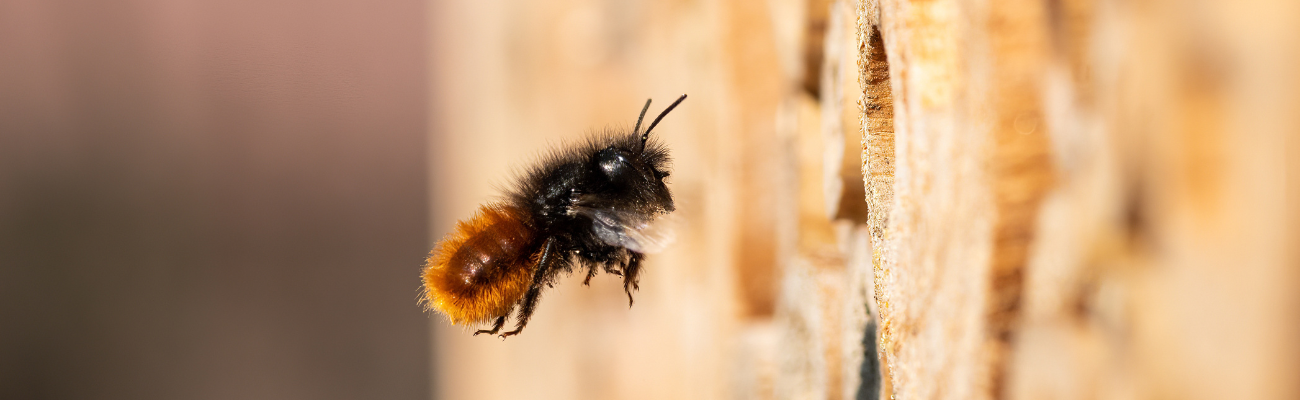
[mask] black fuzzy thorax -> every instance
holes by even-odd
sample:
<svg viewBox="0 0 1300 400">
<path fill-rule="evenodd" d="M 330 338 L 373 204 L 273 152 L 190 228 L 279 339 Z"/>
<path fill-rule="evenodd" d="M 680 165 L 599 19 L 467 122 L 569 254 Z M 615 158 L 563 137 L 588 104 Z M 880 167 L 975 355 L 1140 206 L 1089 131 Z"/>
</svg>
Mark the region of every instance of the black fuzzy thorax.
<svg viewBox="0 0 1300 400">
<path fill-rule="evenodd" d="M 554 238 L 556 250 L 561 250 L 550 269 L 556 270 L 544 279 L 550 283 L 558 272 L 571 272 L 576 263 L 592 268 L 599 266 L 609 270 L 609 263 L 622 263 L 629 255 L 627 249 L 606 243 L 594 234 L 592 218 L 574 211 L 576 207 L 611 210 L 624 214 L 637 215 L 647 219 L 675 210 L 671 194 L 663 182 L 670 160 L 667 148 L 653 137 L 643 143 L 640 135 L 633 132 L 606 131 L 589 137 L 581 143 L 563 147 L 550 153 L 523 174 L 514 189 L 508 195 L 507 200 L 527 213 L 529 218 L 525 223 L 537 230 L 540 247 L 545 238 Z"/>
</svg>

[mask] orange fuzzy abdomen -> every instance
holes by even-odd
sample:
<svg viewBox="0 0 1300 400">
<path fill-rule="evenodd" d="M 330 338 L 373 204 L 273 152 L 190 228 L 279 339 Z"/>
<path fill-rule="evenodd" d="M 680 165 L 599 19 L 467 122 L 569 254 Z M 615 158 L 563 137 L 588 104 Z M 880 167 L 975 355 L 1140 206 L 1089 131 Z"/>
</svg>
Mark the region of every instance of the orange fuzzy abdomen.
<svg viewBox="0 0 1300 400">
<path fill-rule="evenodd" d="M 507 314 L 523 295 L 530 285 L 534 268 L 531 261 L 535 246 L 534 233 L 521 220 L 522 211 L 505 205 L 494 204 L 482 206 L 473 218 L 460 221 L 453 232 L 446 237 L 431 254 L 427 261 L 423 275 L 425 286 L 425 300 L 430 307 L 447 315 L 453 324 L 484 322 Z"/>
</svg>

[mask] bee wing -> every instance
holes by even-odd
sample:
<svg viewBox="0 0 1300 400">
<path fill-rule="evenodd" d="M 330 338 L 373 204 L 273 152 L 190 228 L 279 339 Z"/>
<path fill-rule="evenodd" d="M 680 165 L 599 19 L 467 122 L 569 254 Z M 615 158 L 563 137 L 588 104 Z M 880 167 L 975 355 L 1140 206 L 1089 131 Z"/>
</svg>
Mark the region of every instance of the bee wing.
<svg viewBox="0 0 1300 400">
<path fill-rule="evenodd" d="M 676 239 L 665 218 L 657 218 L 641 213 L 604 208 L 573 207 L 576 213 L 589 217 L 593 222 L 592 228 L 597 237 L 607 244 L 614 246 L 621 246 L 640 253 L 652 253 L 659 252 Z"/>
</svg>

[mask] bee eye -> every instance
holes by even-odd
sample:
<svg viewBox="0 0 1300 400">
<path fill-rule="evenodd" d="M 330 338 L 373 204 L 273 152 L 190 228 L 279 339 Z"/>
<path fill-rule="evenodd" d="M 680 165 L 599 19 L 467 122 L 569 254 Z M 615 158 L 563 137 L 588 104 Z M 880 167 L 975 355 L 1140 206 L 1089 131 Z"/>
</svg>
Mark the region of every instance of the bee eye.
<svg viewBox="0 0 1300 400">
<path fill-rule="evenodd" d="M 664 171 L 655 170 L 654 173 L 656 177 L 656 178 L 661 180 L 670 176 L 670 172 Z"/>
<path fill-rule="evenodd" d="M 627 156 L 612 148 L 599 152 L 597 158 L 597 166 L 605 175 L 612 178 L 623 174 L 629 167 L 630 162 Z"/>
</svg>

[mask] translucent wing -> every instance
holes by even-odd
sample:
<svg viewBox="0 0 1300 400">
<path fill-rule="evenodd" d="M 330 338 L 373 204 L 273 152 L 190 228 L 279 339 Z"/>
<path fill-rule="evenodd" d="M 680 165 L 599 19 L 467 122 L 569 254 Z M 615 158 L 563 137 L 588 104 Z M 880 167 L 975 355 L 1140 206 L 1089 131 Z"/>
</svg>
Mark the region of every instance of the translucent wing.
<svg viewBox="0 0 1300 400">
<path fill-rule="evenodd" d="M 571 208 L 571 212 L 589 217 L 593 222 L 592 228 L 597 237 L 609 245 L 625 247 L 633 251 L 644 253 L 654 253 L 660 251 L 676 239 L 665 218 L 658 218 L 648 214 L 605 208 L 596 208 L 578 206 Z"/>
</svg>

